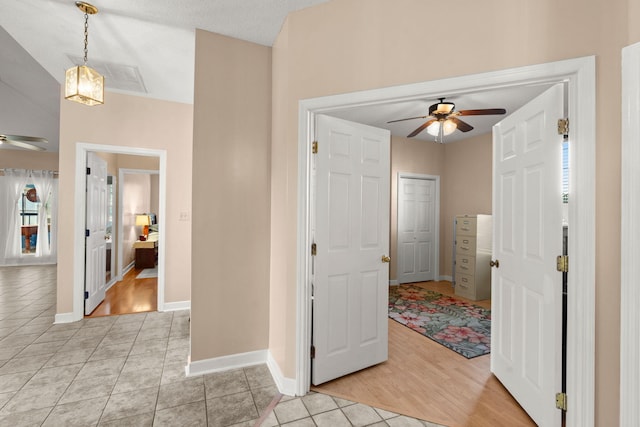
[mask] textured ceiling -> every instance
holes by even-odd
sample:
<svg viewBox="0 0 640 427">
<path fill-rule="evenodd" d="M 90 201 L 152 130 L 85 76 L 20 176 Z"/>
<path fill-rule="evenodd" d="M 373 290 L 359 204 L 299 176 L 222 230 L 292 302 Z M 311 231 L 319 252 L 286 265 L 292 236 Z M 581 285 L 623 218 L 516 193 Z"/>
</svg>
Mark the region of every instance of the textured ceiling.
<svg viewBox="0 0 640 427">
<path fill-rule="evenodd" d="M 106 90 L 184 103 L 193 103 L 195 32 L 197 28 L 268 46 L 272 45 L 288 13 L 329 0 L 90 0 L 99 10 L 98 14 L 89 16 L 89 65 L 106 74 Z M 46 137 L 50 141 L 46 151 L 58 151 L 60 88 L 66 70 L 83 57 L 84 16 L 72 0 L 0 0 L 0 133 Z M 0 150 L 15 148 L 0 144 Z"/>
<path fill-rule="evenodd" d="M 268 46 L 272 45 L 288 13 L 327 1 L 322 0 L 92 0 L 100 13 L 89 17 L 89 64 L 107 76 L 106 90 L 184 103 L 193 103 L 195 32 L 197 28 Z M 78 62 L 83 55 L 84 16 L 71 0 L 0 0 L 0 133 L 47 137 L 50 142 L 47 151 L 58 151 L 60 88 L 65 70 Z M 425 99 L 339 111 L 335 116 L 391 130 L 393 135 L 405 136 L 421 124 L 420 119 L 389 125 L 385 122 L 390 120 L 427 114 L 428 108 L 437 99 Z M 447 100 L 455 102 L 458 109 L 505 108 L 509 114 L 544 88 L 535 87 L 493 90 L 481 93 L 460 95 Z M 458 131 L 446 139 L 450 142 L 488 132 L 502 116 L 466 117 L 465 121 L 477 128 L 465 134 Z M 417 139 L 434 140 L 427 132 L 422 132 Z M 0 149 L 11 149 L 4 144 Z"/>
<path fill-rule="evenodd" d="M 99 10 L 98 14 L 89 16 L 89 66 L 93 61 L 137 68 L 146 89 L 144 96 L 192 104 L 194 65 L 195 29 L 199 28 L 236 38 L 270 46 L 275 39 L 285 18 L 289 12 L 327 1 L 323 0 L 179 0 L 91 0 Z M 74 64 L 70 58 L 83 56 L 84 15 L 71 0 L 3 0 L 0 4 L 0 24 L 39 64 L 61 83 L 65 70 Z"/>
</svg>

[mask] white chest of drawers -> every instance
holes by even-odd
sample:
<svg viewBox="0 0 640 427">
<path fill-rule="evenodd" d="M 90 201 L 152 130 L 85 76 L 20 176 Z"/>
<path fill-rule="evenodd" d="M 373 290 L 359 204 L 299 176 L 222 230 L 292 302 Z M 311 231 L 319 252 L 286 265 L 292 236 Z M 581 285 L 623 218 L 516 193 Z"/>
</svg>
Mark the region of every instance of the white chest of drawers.
<svg viewBox="0 0 640 427">
<path fill-rule="evenodd" d="M 490 268 L 492 239 L 492 215 L 479 215 L 459 215 L 455 217 L 453 274 L 455 287 L 455 294 L 473 300 L 484 300 L 491 298 L 491 272 Z"/>
</svg>

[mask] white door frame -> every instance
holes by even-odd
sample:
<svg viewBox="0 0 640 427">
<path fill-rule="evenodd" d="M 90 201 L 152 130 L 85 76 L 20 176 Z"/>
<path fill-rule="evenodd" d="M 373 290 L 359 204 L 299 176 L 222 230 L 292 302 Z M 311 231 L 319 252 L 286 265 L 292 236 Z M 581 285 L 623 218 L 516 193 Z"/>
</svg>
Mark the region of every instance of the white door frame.
<svg viewBox="0 0 640 427">
<path fill-rule="evenodd" d="M 398 172 L 397 178 L 396 195 L 397 199 L 396 206 L 396 257 L 397 259 L 395 264 L 396 268 L 396 282 L 399 283 L 399 269 L 401 256 L 400 255 L 400 234 L 398 230 L 399 229 L 400 217 L 399 211 L 400 201 L 401 179 L 405 178 L 425 180 L 435 181 L 435 212 L 434 249 L 435 255 L 434 276 L 434 280 L 440 280 L 439 269 L 439 265 L 440 255 L 439 251 L 440 247 L 440 176 L 434 175 L 419 174 L 403 172 Z"/>
<path fill-rule="evenodd" d="M 159 213 L 160 218 L 165 218 L 166 193 L 166 150 L 140 148 L 110 145 L 82 143 L 78 142 L 76 146 L 75 155 L 75 174 L 74 215 L 75 220 L 73 231 L 74 237 L 73 272 L 73 308 L 72 321 L 77 321 L 82 319 L 84 315 L 84 263 L 85 215 L 84 208 L 86 201 L 86 156 L 88 151 L 122 154 L 138 155 L 159 157 Z M 158 311 L 164 311 L 165 277 L 164 266 L 166 244 L 160 244 L 158 248 Z M 166 221 L 160 221 L 159 232 L 161 236 L 166 236 L 165 229 Z"/>
<path fill-rule="evenodd" d="M 568 309 L 567 378 L 567 393 L 571 403 L 571 410 L 567 412 L 567 427 L 590 426 L 594 424 L 595 366 L 595 179 L 595 131 L 596 91 L 595 57 L 591 56 L 549 63 L 439 80 L 304 100 L 299 103 L 297 253 L 296 275 L 297 289 L 296 334 L 296 366 L 295 393 L 302 396 L 308 392 L 310 381 L 310 347 L 311 321 L 310 296 L 311 258 L 309 248 L 311 244 L 310 227 L 312 194 L 311 181 L 311 147 L 315 132 L 315 114 L 372 104 L 424 98 L 435 98 L 443 93 L 452 95 L 487 90 L 492 88 L 542 83 L 566 82 L 568 88 L 568 109 L 571 122 L 571 139 L 578 142 L 570 150 L 570 184 L 573 191 L 569 208 L 569 221 L 572 230 L 569 242 L 572 265 L 568 286 L 571 292 Z"/>
<path fill-rule="evenodd" d="M 640 225 L 638 219 L 640 212 L 640 201 L 637 196 L 640 191 L 640 172 L 637 167 L 640 157 L 640 124 L 637 119 L 640 115 L 640 42 L 622 49 L 622 127 L 621 156 L 621 299 L 620 320 L 621 324 L 620 341 L 620 425 L 640 425 L 640 409 L 638 405 L 640 398 L 640 370 L 638 364 L 640 357 L 640 337 L 637 332 L 640 324 L 640 314 L 637 309 L 640 304 L 640 290 L 637 285 L 637 278 L 640 273 L 640 266 L 637 261 L 640 254 Z"/>
</svg>

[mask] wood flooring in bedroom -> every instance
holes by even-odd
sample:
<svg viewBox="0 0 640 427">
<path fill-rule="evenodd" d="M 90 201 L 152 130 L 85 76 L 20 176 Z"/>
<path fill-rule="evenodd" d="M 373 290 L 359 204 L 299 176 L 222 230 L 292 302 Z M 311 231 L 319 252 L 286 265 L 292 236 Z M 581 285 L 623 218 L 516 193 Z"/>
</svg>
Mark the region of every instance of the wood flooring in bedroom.
<svg viewBox="0 0 640 427">
<path fill-rule="evenodd" d="M 84 317 L 92 318 L 113 315 L 127 314 L 144 312 L 157 311 L 157 278 L 151 278 L 137 279 L 136 277 L 143 269 L 139 269 L 131 268 L 124 276 L 122 281 L 118 282 L 109 288 L 106 292 L 104 301 L 89 315 Z"/>
<path fill-rule="evenodd" d="M 316 387 L 312 390 L 359 402 L 394 412 L 453 427 L 462 426 L 485 427 L 508 426 L 535 426 L 535 424 L 502 385 L 490 372 L 490 355 L 467 359 L 398 323 L 389 318 L 389 360 L 381 364 Z M 444 294 L 454 294 L 450 282 L 424 282 L 415 284 Z M 468 301 L 490 309 L 491 301 Z"/>
</svg>

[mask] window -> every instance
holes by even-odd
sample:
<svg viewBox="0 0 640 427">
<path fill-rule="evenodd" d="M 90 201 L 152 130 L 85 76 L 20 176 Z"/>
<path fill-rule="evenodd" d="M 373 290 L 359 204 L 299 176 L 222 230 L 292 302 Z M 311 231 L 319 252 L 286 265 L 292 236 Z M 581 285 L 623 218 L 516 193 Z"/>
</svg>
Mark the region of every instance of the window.
<svg viewBox="0 0 640 427">
<path fill-rule="evenodd" d="M 18 210 L 20 217 L 22 241 L 22 253 L 25 254 L 35 253 L 36 249 L 38 230 L 39 211 L 41 204 L 40 199 L 33 184 L 27 184 L 18 202 Z M 47 218 L 47 224 L 50 228 L 51 218 L 51 209 L 48 203 L 45 207 Z"/>
</svg>

